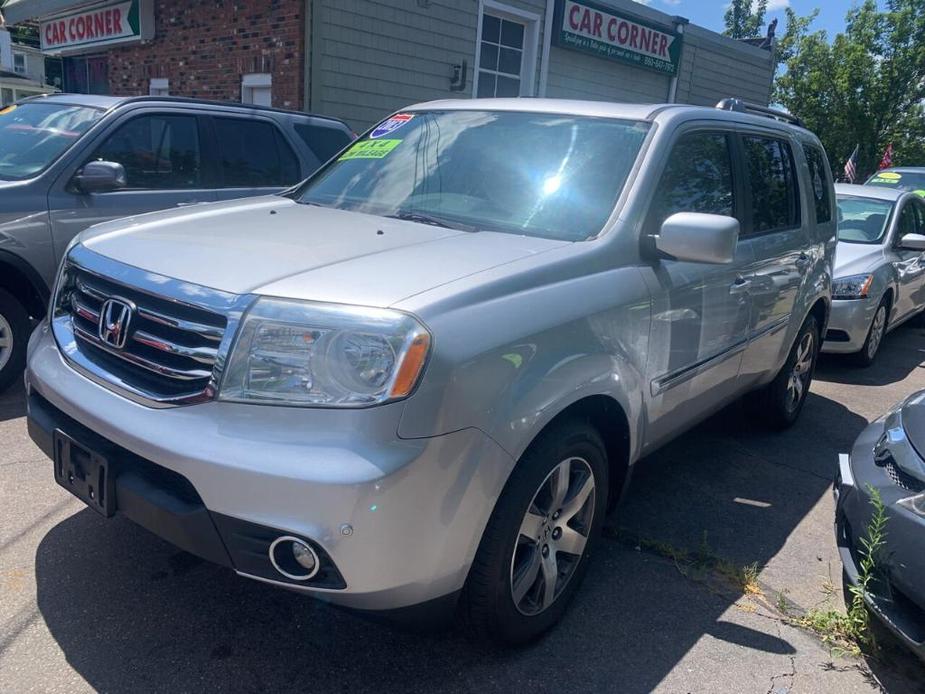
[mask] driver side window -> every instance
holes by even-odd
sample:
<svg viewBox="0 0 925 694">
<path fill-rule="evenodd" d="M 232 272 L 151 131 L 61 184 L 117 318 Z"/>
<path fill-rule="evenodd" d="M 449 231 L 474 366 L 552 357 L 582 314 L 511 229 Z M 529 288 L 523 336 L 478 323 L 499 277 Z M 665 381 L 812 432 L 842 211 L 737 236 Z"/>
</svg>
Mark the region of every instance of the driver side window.
<svg viewBox="0 0 925 694">
<path fill-rule="evenodd" d="M 680 212 L 695 212 L 731 216 L 735 216 L 735 204 L 731 156 L 728 136 L 722 133 L 701 131 L 683 135 L 675 142 L 649 209 L 650 233 L 657 234 L 662 223 L 673 214 Z"/>
<path fill-rule="evenodd" d="M 116 162 L 125 167 L 128 189 L 145 190 L 166 190 L 193 189 L 202 187 L 202 169 L 197 116 L 175 115 L 148 115 L 135 118 L 117 128 L 89 159 Z"/>
</svg>

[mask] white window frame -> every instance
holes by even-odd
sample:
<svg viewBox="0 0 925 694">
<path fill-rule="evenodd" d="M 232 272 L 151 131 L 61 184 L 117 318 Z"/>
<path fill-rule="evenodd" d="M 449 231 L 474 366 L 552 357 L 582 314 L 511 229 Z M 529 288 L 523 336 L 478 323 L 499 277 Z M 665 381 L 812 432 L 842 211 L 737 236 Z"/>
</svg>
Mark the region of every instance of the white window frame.
<svg viewBox="0 0 925 694">
<path fill-rule="evenodd" d="M 268 73 L 249 73 L 242 76 L 241 102 L 245 104 L 254 104 L 254 91 L 266 89 L 270 92 L 270 105 L 272 105 L 272 74 Z"/>
<path fill-rule="evenodd" d="M 472 96 L 477 97 L 480 67 L 483 15 L 487 14 L 519 23 L 524 25 L 524 38 L 520 82 L 520 96 L 533 96 L 535 92 L 536 73 L 541 15 L 521 10 L 492 0 L 480 0 L 479 7 L 476 42 L 475 64 L 473 74 Z"/>
<path fill-rule="evenodd" d="M 13 70 L 15 74 L 26 75 L 28 72 L 28 57 L 25 53 L 19 52 L 13 52 Z M 17 62 L 20 58 L 22 62 L 22 67 L 17 66 Z"/>
<path fill-rule="evenodd" d="M 149 82 L 149 95 L 154 96 L 169 96 L 169 78 L 151 78 Z"/>
</svg>

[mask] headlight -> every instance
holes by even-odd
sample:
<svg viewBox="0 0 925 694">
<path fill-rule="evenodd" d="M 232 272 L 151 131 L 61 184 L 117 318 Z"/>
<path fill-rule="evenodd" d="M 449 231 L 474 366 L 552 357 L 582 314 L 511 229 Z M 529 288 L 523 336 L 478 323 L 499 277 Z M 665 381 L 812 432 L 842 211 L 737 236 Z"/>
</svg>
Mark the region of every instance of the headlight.
<svg viewBox="0 0 925 694">
<path fill-rule="evenodd" d="M 873 275 L 869 274 L 860 274 L 840 278 L 836 278 L 833 282 L 833 299 L 859 299 L 867 296 L 873 281 Z"/>
<path fill-rule="evenodd" d="M 920 516 L 925 517 L 925 494 L 920 494 L 915 496 L 905 498 L 898 501 L 897 503 Z"/>
<path fill-rule="evenodd" d="M 260 298 L 244 318 L 222 382 L 219 399 L 228 401 L 276 403 L 312 407 L 362 407 L 400 399 L 410 394 L 420 377 L 430 348 L 430 334 L 413 316 L 390 310 L 269 298 Z"/>
</svg>

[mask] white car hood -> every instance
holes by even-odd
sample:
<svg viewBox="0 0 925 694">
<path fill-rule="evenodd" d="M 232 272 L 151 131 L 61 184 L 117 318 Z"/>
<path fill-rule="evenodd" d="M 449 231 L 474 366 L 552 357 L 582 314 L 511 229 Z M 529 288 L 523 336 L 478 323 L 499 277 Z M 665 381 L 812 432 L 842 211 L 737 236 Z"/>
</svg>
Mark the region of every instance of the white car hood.
<svg viewBox="0 0 925 694">
<path fill-rule="evenodd" d="M 301 299 L 384 306 L 466 276 L 563 245 L 567 242 L 492 232 L 472 233 L 423 224 L 301 204 L 279 196 L 269 196 L 141 215 L 98 225 L 84 232 L 80 242 L 88 249 L 115 260 L 154 273 L 237 294 L 255 293 Z"/>
</svg>

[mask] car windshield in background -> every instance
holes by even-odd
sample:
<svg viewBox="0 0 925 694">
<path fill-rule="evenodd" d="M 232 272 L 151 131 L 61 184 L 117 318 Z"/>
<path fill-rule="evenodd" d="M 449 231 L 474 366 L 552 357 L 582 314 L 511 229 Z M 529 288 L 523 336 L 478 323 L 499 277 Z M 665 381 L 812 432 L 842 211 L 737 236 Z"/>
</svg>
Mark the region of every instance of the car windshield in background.
<svg viewBox="0 0 925 694">
<path fill-rule="evenodd" d="M 839 196 L 837 201 L 838 209 L 838 240 L 856 243 L 876 244 L 882 241 L 893 206 L 893 202 L 876 199 L 856 197 Z"/>
<path fill-rule="evenodd" d="M 916 192 L 925 197 L 925 171 L 919 172 L 893 171 L 880 171 L 875 174 L 867 181 L 867 185 L 896 188 Z"/>
<path fill-rule="evenodd" d="M 25 103 L 0 109 L 0 180 L 24 179 L 39 173 L 54 161 L 103 115 L 103 111 L 99 109 L 48 103 Z"/>
<path fill-rule="evenodd" d="M 538 113 L 453 110 L 440 112 L 408 112 L 385 121 L 299 188 L 293 196 L 297 201 L 376 215 L 400 218 L 465 230 L 489 230 L 568 240 L 584 240 L 599 233 L 610 216 L 649 128 L 644 122 Z"/>
</svg>

